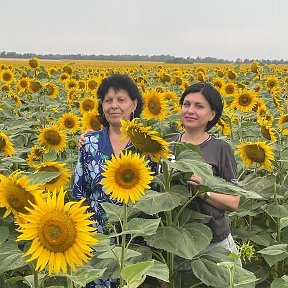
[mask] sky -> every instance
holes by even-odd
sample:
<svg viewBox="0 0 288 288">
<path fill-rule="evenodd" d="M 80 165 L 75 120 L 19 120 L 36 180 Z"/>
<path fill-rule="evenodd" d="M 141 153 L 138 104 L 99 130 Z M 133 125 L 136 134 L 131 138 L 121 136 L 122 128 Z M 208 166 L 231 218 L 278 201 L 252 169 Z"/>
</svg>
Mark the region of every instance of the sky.
<svg viewBox="0 0 288 288">
<path fill-rule="evenodd" d="M 288 0 L 282 0 L 171 0 L 24 0 L 8 0 L 1 1 L 0 8 L 1 13 L 0 22 L 0 53 L 4 51 L 9 52 L 46 54 L 125 55 L 169 55 L 177 57 L 212 57 L 232 60 L 241 59 L 251 59 L 288 60 Z"/>
</svg>

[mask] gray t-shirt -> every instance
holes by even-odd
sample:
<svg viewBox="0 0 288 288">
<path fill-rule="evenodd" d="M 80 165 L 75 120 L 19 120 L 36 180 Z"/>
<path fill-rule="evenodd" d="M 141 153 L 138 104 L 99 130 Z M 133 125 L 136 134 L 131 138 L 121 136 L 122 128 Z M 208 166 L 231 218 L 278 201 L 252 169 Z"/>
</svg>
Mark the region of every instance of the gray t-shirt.
<svg viewBox="0 0 288 288">
<path fill-rule="evenodd" d="M 235 183 L 236 179 L 237 171 L 237 165 L 232 148 L 230 144 L 220 139 L 214 138 L 212 135 L 208 140 L 203 143 L 199 145 L 202 157 L 204 158 L 205 162 L 212 166 L 213 174 L 218 177 L 222 178 L 229 182 Z M 230 228 L 225 217 L 225 211 L 217 208 L 209 204 L 204 200 L 198 197 L 188 206 L 188 208 L 201 213 L 212 216 L 207 225 L 212 231 L 213 234 L 212 243 L 219 242 L 223 240 L 228 236 L 230 232 Z M 180 134 L 175 141 L 181 141 L 182 134 Z"/>
</svg>

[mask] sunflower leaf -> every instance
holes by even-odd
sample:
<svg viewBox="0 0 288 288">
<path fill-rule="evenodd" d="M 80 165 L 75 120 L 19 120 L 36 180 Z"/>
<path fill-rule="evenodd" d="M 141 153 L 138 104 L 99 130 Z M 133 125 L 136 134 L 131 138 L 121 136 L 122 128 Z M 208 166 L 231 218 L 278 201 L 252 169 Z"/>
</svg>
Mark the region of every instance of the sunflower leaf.
<svg viewBox="0 0 288 288">
<path fill-rule="evenodd" d="M 75 285 L 80 285 L 81 287 L 85 287 L 86 284 L 97 279 L 101 278 L 101 277 L 104 273 L 106 269 L 107 268 L 101 269 L 95 269 L 91 267 L 87 266 L 88 267 L 84 266 L 85 267 L 78 268 L 76 272 L 71 275 L 67 274 L 64 274 L 64 276 L 73 281 Z"/>
<path fill-rule="evenodd" d="M 30 179 L 30 183 L 31 185 L 38 184 L 45 184 L 49 182 L 54 179 L 60 175 L 60 172 L 44 171 L 40 171 L 32 174 L 29 174 L 28 177 Z"/>
<path fill-rule="evenodd" d="M 210 229 L 205 225 L 200 223 L 188 223 L 186 228 L 180 227 L 164 226 L 166 227 L 159 227 L 157 231 L 153 236 L 149 237 L 145 237 L 145 239 L 149 245 L 155 248 L 159 248 L 179 256 L 186 259 L 191 259 L 207 246 L 208 246 L 212 238 L 212 233 Z"/>
<path fill-rule="evenodd" d="M 122 278 L 125 280 L 128 285 L 128 287 L 137 287 L 145 281 L 146 275 L 145 275 L 149 268 L 150 268 L 154 265 L 154 261 L 152 260 L 150 261 L 141 262 L 134 264 L 130 265 L 122 269 L 121 274 Z"/>
<path fill-rule="evenodd" d="M 187 189 L 184 185 L 177 185 L 172 187 L 169 191 L 162 193 L 155 191 L 150 190 L 146 192 L 144 196 L 136 203 L 134 207 L 140 210 L 149 215 L 156 214 L 163 211 L 168 211 L 172 210 L 180 205 L 183 205 L 189 197 Z"/>
<path fill-rule="evenodd" d="M 23 257 L 23 253 L 18 247 L 16 243 L 16 242 L 11 240 L 4 243 L 0 248 L 0 264 L 1 262 L 0 270 L 0 274 L 3 274 L 4 272 L 17 269 L 26 265 L 25 259 Z"/>
</svg>

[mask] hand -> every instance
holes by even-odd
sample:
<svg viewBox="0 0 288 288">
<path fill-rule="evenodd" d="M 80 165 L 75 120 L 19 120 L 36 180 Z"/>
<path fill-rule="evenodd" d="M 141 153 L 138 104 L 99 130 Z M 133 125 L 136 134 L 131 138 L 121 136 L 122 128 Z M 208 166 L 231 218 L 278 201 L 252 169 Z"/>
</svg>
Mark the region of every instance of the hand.
<svg viewBox="0 0 288 288">
<path fill-rule="evenodd" d="M 197 186 L 198 185 L 202 184 L 202 178 L 199 176 L 194 174 L 190 179 L 190 180 L 187 181 L 187 184 L 193 187 Z"/>
<path fill-rule="evenodd" d="M 91 129 L 90 129 L 86 131 L 79 136 L 78 143 L 79 148 L 81 148 L 85 143 L 85 138 L 87 133 L 95 131 Z"/>
</svg>

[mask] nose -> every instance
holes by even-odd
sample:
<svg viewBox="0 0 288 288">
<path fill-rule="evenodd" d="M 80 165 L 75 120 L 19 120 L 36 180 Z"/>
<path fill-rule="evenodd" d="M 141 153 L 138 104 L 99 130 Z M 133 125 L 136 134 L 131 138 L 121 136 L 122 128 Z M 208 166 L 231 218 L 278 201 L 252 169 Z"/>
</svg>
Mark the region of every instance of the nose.
<svg viewBox="0 0 288 288">
<path fill-rule="evenodd" d="M 118 104 L 117 99 L 114 99 L 111 103 L 111 108 L 115 108 L 114 109 L 118 108 Z"/>
</svg>

